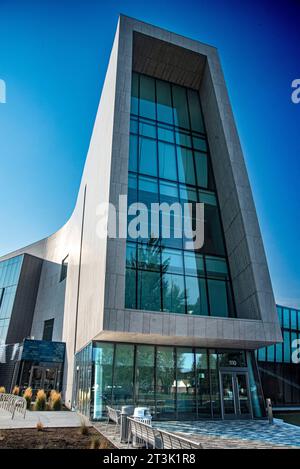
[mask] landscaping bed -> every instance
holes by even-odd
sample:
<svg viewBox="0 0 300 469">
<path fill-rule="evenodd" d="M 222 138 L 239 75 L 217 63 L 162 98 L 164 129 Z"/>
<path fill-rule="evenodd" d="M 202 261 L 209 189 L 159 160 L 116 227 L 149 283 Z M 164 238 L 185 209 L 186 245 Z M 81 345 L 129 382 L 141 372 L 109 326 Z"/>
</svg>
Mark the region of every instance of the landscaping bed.
<svg viewBox="0 0 300 469">
<path fill-rule="evenodd" d="M 293 425 L 300 426 L 300 412 L 287 412 L 285 413 L 275 413 L 274 416 L 276 418 L 281 419 L 285 422 Z"/>
<path fill-rule="evenodd" d="M 114 447 L 109 441 L 93 428 L 88 428 L 88 434 L 81 434 L 80 427 L 74 428 L 45 428 L 41 431 L 39 431 L 35 428 L 29 429 L 16 429 L 0 430 L 0 449 L 89 449 L 95 445 L 100 447 L 100 449 L 113 449 Z"/>
</svg>

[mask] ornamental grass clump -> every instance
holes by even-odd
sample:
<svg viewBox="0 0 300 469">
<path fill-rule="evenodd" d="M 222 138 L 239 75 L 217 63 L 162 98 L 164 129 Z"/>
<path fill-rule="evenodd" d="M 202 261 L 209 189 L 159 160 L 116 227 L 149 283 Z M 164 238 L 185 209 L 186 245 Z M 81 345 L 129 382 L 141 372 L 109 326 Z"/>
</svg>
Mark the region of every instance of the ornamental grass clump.
<svg viewBox="0 0 300 469">
<path fill-rule="evenodd" d="M 43 411 L 46 409 L 46 405 L 47 397 L 45 391 L 42 389 L 40 389 L 37 393 L 36 397 L 35 406 L 35 410 L 38 411 Z"/>
<path fill-rule="evenodd" d="M 44 427 L 43 423 L 39 420 L 36 425 L 36 427 L 37 431 L 38 431 L 42 432 L 44 428 Z"/>
<path fill-rule="evenodd" d="M 89 428 L 86 423 L 84 419 L 81 419 L 80 431 L 81 435 L 88 435 L 89 433 Z"/>
<path fill-rule="evenodd" d="M 18 386 L 14 386 L 12 393 L 14 395 L 19 396 L 20 392 L 20 387 Z"/>
<path fill-rule="evenodd" d="M 55 390 L 52 390 L 50 394 L 49 401 L 49 405 L 51 410 L 56 411 L 60 411 L 62 408 L 62 402 L 61 393 Z"/>
<path fill-rule="evenodd" d="M 26 388 L 23 394 L 24 399 L 25 398 L 27 405 L 27 409 L 30 409 L 31 405 L 32 397 L 32 389 L 33 388 L 30 387 Z"/>
<path fill-rule="evenodd" d="M 90 445 L 90 449 L 100 449 L 101 445 L 101 438 L 99 436 L 93 435 L 95 436 L 92 436 Z"/>
</svg>

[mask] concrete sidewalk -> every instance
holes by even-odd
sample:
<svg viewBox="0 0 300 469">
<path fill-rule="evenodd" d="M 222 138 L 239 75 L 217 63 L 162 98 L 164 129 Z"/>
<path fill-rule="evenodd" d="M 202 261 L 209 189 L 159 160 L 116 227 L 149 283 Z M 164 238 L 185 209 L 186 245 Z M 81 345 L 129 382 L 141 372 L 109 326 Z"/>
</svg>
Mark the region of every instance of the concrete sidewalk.
<svg viewBox="0 0 300 469">
<path fill-rule="evenodd" d="M 27 411 L 24 420 L 23 416 L 17 413 L 15 415 L 13 420 L 10 413 L 1 409 L 0 410 L 0 429 L 27 428 L 35 428 L 37 423 L 40 421 L 46 427 L 79 427 L 83 418 L 83 417 L 75 412 L 69 411 Z M 86 424 L 90 425 L 87 420 L 85 420 Z"/>
</svg>

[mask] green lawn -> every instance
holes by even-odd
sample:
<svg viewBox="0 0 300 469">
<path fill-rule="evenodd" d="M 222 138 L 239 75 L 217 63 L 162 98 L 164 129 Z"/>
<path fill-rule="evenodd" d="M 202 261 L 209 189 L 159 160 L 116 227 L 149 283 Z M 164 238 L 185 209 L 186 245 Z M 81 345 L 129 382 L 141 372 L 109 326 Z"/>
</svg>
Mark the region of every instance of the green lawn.
<svg viewBox="0 0 300 469">
<path fill-rule="evenodd" d="M 277 413 L 273 416 L 276 418 L 283 419 L 284 421 L 284 422 L 299 426 L 300 426 L 300 412 L 294 413 L 290 412 L 292 413 L 281 413 L 277 414 Z"/>
</svg>

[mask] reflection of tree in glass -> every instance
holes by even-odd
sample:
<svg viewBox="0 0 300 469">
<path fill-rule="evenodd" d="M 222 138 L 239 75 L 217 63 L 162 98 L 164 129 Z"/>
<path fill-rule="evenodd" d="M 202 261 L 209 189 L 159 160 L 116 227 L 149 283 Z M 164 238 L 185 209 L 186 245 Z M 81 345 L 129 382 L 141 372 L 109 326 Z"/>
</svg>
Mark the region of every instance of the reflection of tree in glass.
<svg viewBox="0 0 300 469">
<path fill-rule="evenodd" d="M 137 358 L 136 381 L 136 387 L 139 400 L 144 399 L 153 395 L 154 387 L 154 347 L 150 346 L 139 346 L 137 350 Z M 146 395 L 149 394 L 149 396 Z"/>
<path fill-rule="evenodd" d="M 163 291 L 163 310 L 177 312 L 182 312 L 183 307 L 185 300 L 185 291 L 178 286 L 172 276 L 168 274 L 170 263 L 170 258 L 161 262 L 161 249 L 159 243 L 159 239 L 155 238 L 150 238 L 146 244 L 140 244 L 138 250 L 138 257 L 139 281 L 138 279 L 139 290 L 138 294 L 141 299 L 139 306 L 146 310 L 161 310 L 161 291 Z M 131 257 L 127 262 L 127 267 L 134 269 L 137 265 L 135 254 L 131 253 Z M 135 282 L 135 270 L 127 270 L 127 279 L 130 285 Z"/>
<path fill-rule="evenodd" d="M 175 378 L 174 371 L 174 354 L 173 349 L 167 348 L 169 347 L 163 348 L 161 347 L 157 352 L 157 384 L 161 391 L 165 393 L 170 392 L 170 388 L 174 385 Z M 177 354 L 177 366 L 178 370 L 184 367 L 184 356 L 181 354 Z"/>
<path fill-rule="evenodd" d="M 157 389 L 161 392 L 165 394 L 169 394 L 174 383 L 174 358 L 173 349 L 167 348 L 159 348 L 157 352 Z"/>
<path fill-rule="evenodd" d="M 102 370 L 103 374 L 103 387 L 107 386 L 107 388 L 102 391 L 109 393 L 110 388 L 113 384 L 112 395 L 112 402 L 116 404 L 131 403 L 133 396 L 133 345 L 117 344 L 115 357 L 114 378 L 112 383 L 112 361 L 109 352 L 103 354 Z M 105 354 L 107 358 L 105 362 Z"/>
</svg>

